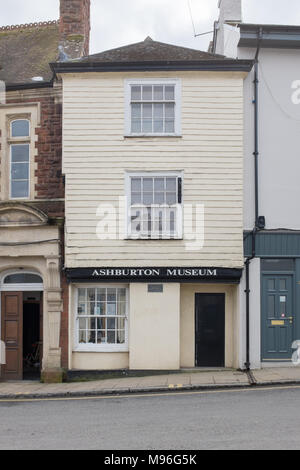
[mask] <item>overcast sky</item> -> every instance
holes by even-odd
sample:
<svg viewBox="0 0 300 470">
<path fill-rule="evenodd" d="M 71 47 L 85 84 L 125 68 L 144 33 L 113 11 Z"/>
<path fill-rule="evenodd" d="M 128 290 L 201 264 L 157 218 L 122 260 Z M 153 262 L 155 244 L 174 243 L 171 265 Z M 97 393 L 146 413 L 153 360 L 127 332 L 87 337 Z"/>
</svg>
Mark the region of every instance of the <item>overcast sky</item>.
<svg viewBox="0 0 300 470">
<path fill-rule="evenodd" d="M 188 5 L 190 1 L 196 32 L 201 33 L 212 30 L 213 22 L 218 16 L 217 0 L 91 0 L 92 7 L 91 12 L 92 27 L 91 36 L 91 53 L 95 53 L 100 51 L 143 40 L 148 34 L 154 39 L 159 41 L 182 45 L 198 49 L 206 50 L 212 35 L 195 38 Z M 286 24 L 300 24 L 300 0 L 243 0 L 243 22 Z M 0 0 L 1 10 L 0 25 L 9 25 L 57 19 L 59 15 L 59 0 Z"/>
</svg>

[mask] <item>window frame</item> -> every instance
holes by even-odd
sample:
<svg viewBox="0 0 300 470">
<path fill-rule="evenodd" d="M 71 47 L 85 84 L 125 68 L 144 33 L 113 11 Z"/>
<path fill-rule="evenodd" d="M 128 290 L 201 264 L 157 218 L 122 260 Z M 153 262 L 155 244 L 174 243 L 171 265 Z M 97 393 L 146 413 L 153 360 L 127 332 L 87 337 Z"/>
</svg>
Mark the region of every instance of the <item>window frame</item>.
<svg viewBox="0 0 300 470">
<path fill-rule="evenodd" d="M 181 80 L 177 78 L 160 78 L 146 79 L 138 78 L 136 79 L 126 79 L 125 82 L 125 137 L 181 137 Z M 145 132 L 137 133 L 131 133 L 131 86 L 134 85 L 140 86 L 145 85 L 152 85 L 175 86 L 175 95 L 174 99 L 175 103 L 175 120 L 174 125 L 175 129 L 174 133 L 143 133 Z M 153 104 L 153 100 L 148 102 Z"/>
<path fill-rule="evenodd" d="M 147 172 L 126 172 L 125 177 L 126 212 L 125 217 L 126 222 L 125 233 L 125 238 L 129 240 L 137 240 L 135 241 L 144 240 L 142 241 L 149 240 L 179 240 L 183 239 L 183 211 L 184 203 L 183 201 L 184 175 L 183 171 L 159 171 L 153 172 L 151 171 Z M 131 217 L 130 213 L 131 203 L 131 179 L 140 177 L 149 178 L 159 178 L 163 177 L 165 178 L 172 177 L 181 178 L 181 201 L 179 204 L 177 201 L 176 206 L 181 206 L 181 210 L 177 210 L 177 217 L 176 232 L 174 235 L 168 234 L 156 236 L 151 234 L 145 235 L 141 235 L 137 237 L 133 234 L 131 230 Z M 152 205 L 156 207 L 156 204 Z"/>
<path fill-rule="evenodd" d="M 106 352 L 104 353 L 112 352 L 129 352 L 129 288 L 128 284 L 86 284 L 78 284 L 74 285 L 75 291 L 75 297 L 74 306 L 75 306 L 73 319 L 74 323 L 74 347 L 73 352 Z M 120 288 L 126 290 L 126 303 L 125 324 L 125 343 L 121 344 L 107 344 L 79 343 L 79 335 L 78 337 L 79 329 L 79 317 L 78 313 L 79 297 L 79 289 L 83 289 L 87 289 L 91 288 L 95 289 L 100 288 Z"/>
<path fill-rule="evenodd" d="M 9 185 L 8 189 L 9 193 L 9 200 L 29 200 L 31 193 L 31 121 L 26 117 L 19 117 L 15 118 L 9 120 L 9 137 L 8 141 L 9 149 Z M 12 147 L 20 145 L 28 145 L 28 195 L 24 197 L 18 197 L 12 196 Z M 28 136 L 20 136 L 14 137 L 12 135 L 12 129 L 13 123 L 19 121 L 28 121 L 29 132 Z"/>
</svg>

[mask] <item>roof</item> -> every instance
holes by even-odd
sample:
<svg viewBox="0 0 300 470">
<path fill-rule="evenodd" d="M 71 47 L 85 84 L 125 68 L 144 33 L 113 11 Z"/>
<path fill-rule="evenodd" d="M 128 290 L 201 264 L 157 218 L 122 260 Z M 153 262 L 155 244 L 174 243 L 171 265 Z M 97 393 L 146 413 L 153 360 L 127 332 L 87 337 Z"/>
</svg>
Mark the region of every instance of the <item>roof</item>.
<svg viewBox="0 0 300 470">
<path fill-rule="evenodd" d="M 44 82 L 49 82 L 52 78 L 53 74 L 48 64 L 58 59 L 59 32 L 59 25 L 58 21 L 52 21 L 50 22 L 36 23 L 25 25 L 0 27 L 0 80 L 5 81 L 9 85 L 36 83 L 40 83 L 31 81 L 33 77 L 43 77 Z"/>
<path fill-rule="evenodd" d="M 109 50 L 82 58 L 81 62 L 96 62 L 100 63 L 111 62 L 134 62 L 161 61 L 165 60 L 172 61 L 188 60 L 191 61 L 224 59 L 224 56 L 212 54 L 198 50 L 160 42 L 153 40 L 148 36 L 144 41 Z"/>
<path fill-rule="evenodd" d="M 52 64 L 53 70 L 58 73 L 73 72 L 102 71 L 141 70 L 212 70 L 220 68 L 224 69 L 227 65 L 230 70 L 239 70 L 242 65 L 250 67 L 250 61 L 244 61 L 228 59 L 223 56 L 188 48 L 155 41 L 148 36 L 144 41 L 84 57 L 74 60 Z"/>
<path fill-rule="evenodd" d="M 300 48 L 300 25 L 284 25 L 262 24 L 252 24 L 242 23 L 239 25 L 241 36 L 238 46 L 241 47 L 257 47 L 258 41 L 258 34 L 261 33 L 260 42 L 260 47 L 281 48 Z"/>
</svg>

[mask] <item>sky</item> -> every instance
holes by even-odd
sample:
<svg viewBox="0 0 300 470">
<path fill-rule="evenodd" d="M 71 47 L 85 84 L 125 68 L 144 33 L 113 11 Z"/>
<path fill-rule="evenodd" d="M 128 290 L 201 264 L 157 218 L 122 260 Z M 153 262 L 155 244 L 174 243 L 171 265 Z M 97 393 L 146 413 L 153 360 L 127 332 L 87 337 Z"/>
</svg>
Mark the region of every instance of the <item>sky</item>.
<svg viewBox="0 0 300 470">
<path fill-rule="evenodd" d="M 96 53 L 101 51 L 144 40 L 149 35 L 155 40 L 202 50 L 206 50 L 212 37 L 211 33 L 201 37 L 195 37 L 189 7 L 189 1 L 195 28 L 197 34 L 212 31 L 213 23 L 218 17 L 218 0 L 91 0 L 91 53 Z M 10 25 L 59 19 L 59 0 L 0 0 L 1 11 L 0 16 L 0 25 Z M 282 24 L 300 24 L 300 0 L 289 0 L 284 2 L 280 0 L 243 0 L 243 22 Z"/>
</svg>

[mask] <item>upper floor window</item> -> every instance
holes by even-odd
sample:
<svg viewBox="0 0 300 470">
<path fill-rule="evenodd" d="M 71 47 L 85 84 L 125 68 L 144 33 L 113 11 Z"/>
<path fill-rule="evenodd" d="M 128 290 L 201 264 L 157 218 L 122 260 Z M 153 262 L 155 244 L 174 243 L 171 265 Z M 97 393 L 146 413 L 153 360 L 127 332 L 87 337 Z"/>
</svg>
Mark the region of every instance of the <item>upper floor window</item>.
<svg viewBox="0 0 300 470">
<path fill-rule="evenodd" d="M 25 199 L 29 198 L 30 190 L 30 183 L 29 179 L 30 169 L 30 122 L 26 119 L 19 119 L 11 122 L 10 125 L 10 199 Z"/>
<path fill-rule="evenodd" d="M 162 80 L 130 80 L 126 81 L 126 112 L 125 119 L 126 135 L 138 136 L 142 135 L 149 136 L 169 136 L 180 135 L 180 84 L 179 80 Z"/>
<path fill-rule="evenodd" d="M 181 173 L 146 173 L 144 174 L 134 174 L 128 175 L 127 191 L 128 209 L 128 236 L 131 238 L 169 239 L 182 237 L 182 178 Z"/>
</svg>

